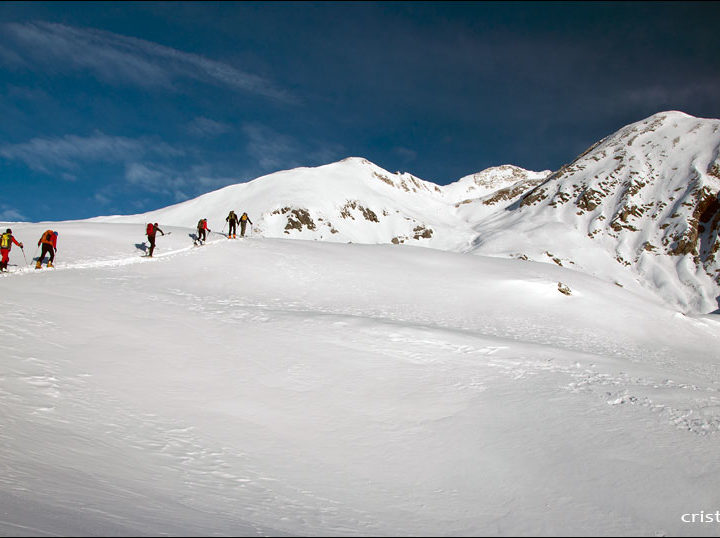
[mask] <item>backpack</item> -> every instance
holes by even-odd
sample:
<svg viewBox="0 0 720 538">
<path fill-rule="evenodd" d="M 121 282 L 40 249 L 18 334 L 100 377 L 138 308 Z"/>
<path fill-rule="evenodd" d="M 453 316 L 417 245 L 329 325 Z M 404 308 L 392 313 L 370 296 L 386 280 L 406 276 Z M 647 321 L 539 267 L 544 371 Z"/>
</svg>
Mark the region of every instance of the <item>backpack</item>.
<svg viewBox="0 0 720 538">
<path fill-rule="evenodd" d="M 47 230 L 44 234 L 43 242 L 51 243 L 53 239 L 53 231 L 51 230 Z"/>
<path fill-rule="evenodd" d="M 202 230 L 203 226 L 204 219 L 200 219 L 198 222 L 197 228 Z"/>
<path fill-rule="evenodd" d="M 1 238 L 0 241 L 0 248 L 5 249 L 10 248 L 11 238 L 11 234 L 7 233 L 3 233 Z"/>
<path fill-rule="evenodd" d="M 154 225 L 152 223 L 148 223 L 150 224 L 147 224 L 146 233 L 146 235 L 153 235 L 155 231 L 154 229 Z"/>
</svg>

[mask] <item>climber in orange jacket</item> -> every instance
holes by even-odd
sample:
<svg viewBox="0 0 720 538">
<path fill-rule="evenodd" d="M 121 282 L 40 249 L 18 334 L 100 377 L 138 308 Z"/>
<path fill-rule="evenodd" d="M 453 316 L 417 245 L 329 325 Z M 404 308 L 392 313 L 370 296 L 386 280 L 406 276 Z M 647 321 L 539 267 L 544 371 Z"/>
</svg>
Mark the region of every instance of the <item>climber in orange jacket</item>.
<svg viewBox="0 0 720 538">
<path fill-rule="evenodd" d="M 58 231 L 48 230 L 43 234 L 38 242 L 38 246 L 42 246 L 41 254 L 36 263 L 36 269 L 40 269 L 46 254 L 49 254 L 49 260 L 46 267 L 53 268 L 54 257 L 57 250 L 57 243 Z"/>
</svg>

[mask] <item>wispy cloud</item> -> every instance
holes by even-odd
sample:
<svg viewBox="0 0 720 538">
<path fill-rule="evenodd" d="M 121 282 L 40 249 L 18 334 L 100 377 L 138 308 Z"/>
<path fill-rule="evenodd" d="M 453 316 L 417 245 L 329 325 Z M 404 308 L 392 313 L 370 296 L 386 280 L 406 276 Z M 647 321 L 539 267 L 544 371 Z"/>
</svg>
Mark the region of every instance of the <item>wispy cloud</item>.
<svg viewBox="0 0 720 538">
<path fill-rule="evenodd" d="M 0 221 L 8 222 L 21 221 L 26 221 L 28 220 L 22 213 L 15 209 L 5 204 L 0 204 Z"/>
<path fill-rule="evenodd" d="M 127 164 L 125 168 L 125 180 L 135 188 L 140 188 L 146 191 L 171 197 L 174 201 L 183 201 L 191 197 L 219 188 L 242 181 L 237 177 L 214 176 L 211 167 L 207 165 L 197 165 L 184 170 L 171 166 L 154 163 L 133 162 Z"/>
<path fill-rule="evenodd" d="M 258 164 L 263 171 L 276 171 L 282 169 L 321 164 L 325 164 L 341 157 L 343 149 L 339 144 L 310 140 L 301 141 L 291 136 L 280 133 L 264 125 L 247 123 L 241 127 L 248 140 L 247 152 Z"/>
<path fill-rule="evenodd" d="M 417 159 L 417 152 L 411 149 L 403 147 L 397 147 L 393 148 L 393 152 L 400 157 L 403 161 L 407 162 L 411 162 Z"/>
<path fill-rule="evenodd" d="M 97 131 L 93 136 L 84 137 L 72 135 L 56 138 L 36 138 L 24 143 L 0 146 L 0 157 L 11 160 L 19 160 L 32 169 L 50 174 L 52 168 L 75 169 L 80 163 L 91 162 L 125 162 L 137 159 L 140 156 L 150 154 L 167 157 L 180 156 L 183 152 L 165 143 L 156 141 L 146 137 L 136 139 L 117 136 L 109 136 Z"/>
<path fill-rule="evenodd" d="M 141 163 L 134 162 L 126 164 L 125 177 L 128 182 L 136 184 L 143 184 L 151 186 L 158 184 L 164 184 L 168 177 L 167 171 Z"/>
<path fill-rule="evenodd" d="M 19 54 L 12 50 L 4 46 L 0 45 L 0 61 L 8 65 L 15 66 L 19 66 L 24 63 L 22 58 Z"/>
<path fill-rule="evenodd" d="M 640 87 L 635 87 L 624 90 L 620 93 L 619 100 L 629 106 L 647 105 L 661 107 L 668 103 L 687 103 L 705 100 L 713 100 L 717 99 L 718 88 L 720 84 L 720 76 L 713 80 L 703 81 L 677 81 L 673 84 L 663 85 L 656 84 Z"/>
<path fill-rule="evenodd" d="M 0 59 L 15 65 L 23 64 L 29 67 L 37 64 L 56 71 L 90 71 L 103 81 L 147 87 L 175 88 L 176 82 L 181 79 L 191 79 L 221 86 L 234 90 L 258 94 L 278 101 L 291 102 L 295 100 L 290 93 L 277 87 L 267 79 L 225 63 L 144 40 L 95 29 L 79 28 L 48 22 L 6 23 L 0 26 L 5 43 L 0 44 Z"/>
<path fill-rule="evenodd" d="M 250 156 L 254 158 L 263 170 L 276 170 L 282 167 L 294 167 L 299 165 L 297 159 L 301 151 L 300 145 L 294 138 L 281 134 L 270 128 L 257 124 L 246 124 L 241 128 L 248 139 L 247 150 Z"/>
<path fill-rule="evenodd" d="M 111 203 L 112 199 L 102 193 L 99 192 L 94 194 L 93 199 L 98 203 L 102 205 L 107 205 Z"/>
<path fill-rule="evenodd" d="M 190 134 L 201 137 L 214 137 L 230 131 L 231 127 L 227 124 L 204 117 L 197 117 L 187 125 L 187 130 Z"/>
</svg>

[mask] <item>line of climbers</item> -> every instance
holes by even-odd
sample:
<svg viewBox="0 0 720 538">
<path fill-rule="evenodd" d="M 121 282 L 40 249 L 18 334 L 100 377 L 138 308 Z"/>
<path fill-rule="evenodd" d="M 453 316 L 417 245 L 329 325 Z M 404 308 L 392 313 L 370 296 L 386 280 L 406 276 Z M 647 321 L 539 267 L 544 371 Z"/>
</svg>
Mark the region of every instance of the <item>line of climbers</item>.
<svg viewBox="0 0 720 538">
<path fill-rule="evenodd" d="M 40 254 L 36 261 L 35 269 L 41 268 L 46 255 L 50 256 L 46 266 L 52 269 L 57 249 L 58 232 L 53 230 L 46 230 L 38 241 L 38 247 L 42 247 Z M 24 253 L 23 243 L 17 241 L 9 227 L 0 237 L 0 272 L 7 271 L 9 256 L 13 244 L 19 246 Z M 225 221 L 229 224 L 228 239 L 236 239 L 236 228 L 239 222 L 241 229 L 241 237 L 244 237 L 247 223 L 253 224 L 245 211 L 238 219 L 234 211 L 231 211 Z M 150 223 L 145 226 L 149 244 L 148 256 L 152 257 L 156 244 L 156 234 L 165 235 L 157 223 Z M 198 244 L 203 244 L 207 238 L 207 233 L 211 231 L 208 227 L 206 217 L 197 222 L 197 237 L 193 243 Z"/>
<path fill-rule="evenodd" d="M 247 224 L 253 224 L 246 212 L 243 212 L 241 216 L 237 217 L 235 211 L 231 210 L 225 220 L 228 225 L 228 232 L 227 237 L 230 239 L 236 239 L 237 224 L 240 223 L 240 229 L 241 237 L 245 237 L 245 233 Z M 155 247 L 156 235 L 158 232 L 162 235 L 166 235 L 159 227 L 158 223 L 148 223 L 146 227 L 146 233 L 149 244 L 148 256 L 152 257 Z M 201 218 L 197 224 L 197 233 L 193 242 L 197 246 L 204 244 L 207 238 L 207 234 L 211 232 L 206 218 Z"/>
<path fill-rule="evenodd" d="M 37 259 L 35 268 L 40 269 L 46 255 L 50 255 L 47 265 L 48 268 L 52 268 L 57 247 L 57 243 L 58 231 L 46 230 L 38 241 L 38 247 L 42 247 L 41 254 Z M 1 256 L 0 265 L 0 271 L 7 271 L 9 260 L 9 255 L 13 244 L 19 246 L 23 252 L 24 258 L 24 245 L 15 238 L 10 227 L 0 237 L 0 252 Z"/>
<path fill-rule="evenodd" d="M 238 218 L 234 211 L 231 210 L 229 214 L 225 219 L 229 226 L 228 233 L 228 239 L 236 239 L 236 228 L 239 221 L 241 230 L 241 237 L 245 237 L 245 231 L 247 223 L 253 224 L 249 218 L 246 212 L 245 212 Z"/>
</svg>

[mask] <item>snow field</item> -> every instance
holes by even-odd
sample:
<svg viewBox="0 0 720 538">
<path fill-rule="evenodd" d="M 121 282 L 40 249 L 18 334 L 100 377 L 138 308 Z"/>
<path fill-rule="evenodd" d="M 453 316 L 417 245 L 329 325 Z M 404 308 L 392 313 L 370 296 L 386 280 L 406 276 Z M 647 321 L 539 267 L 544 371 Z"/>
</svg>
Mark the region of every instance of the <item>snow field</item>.
<svg viewBox="0 0 720 538">
<path fill-rule="evenodd" d="M 0 278 L 5 321 L 0 327 L 3 349 L 0 377 L 0 507 L 0 532 L 4 535 L 430 535 L 717 535 L 716 526 L 682 524 L 682 513 L 720 508 L 720 458 L 715 447 L 720 423 L 717 316 L 684 317 L 649 297 L 555 265 L 465 255 L 404 246 L 337 244 L 256 237 L 232 241 L 213 234 L 207 245 L 192 249 L 189 229 L 168 227 L 157 242 L 156 259 L 140 258 L 143 225 L 100 223 L 14 224 L 15 234 L 28 245 L 48 227 L 61 229 L 56 270 L 22 270 Z M 572 296 L 557 292 L 558 281 L 570 286 Z M 13 248 L 10 263 L 17 264 L 22 254 Z"/>
</svg>

